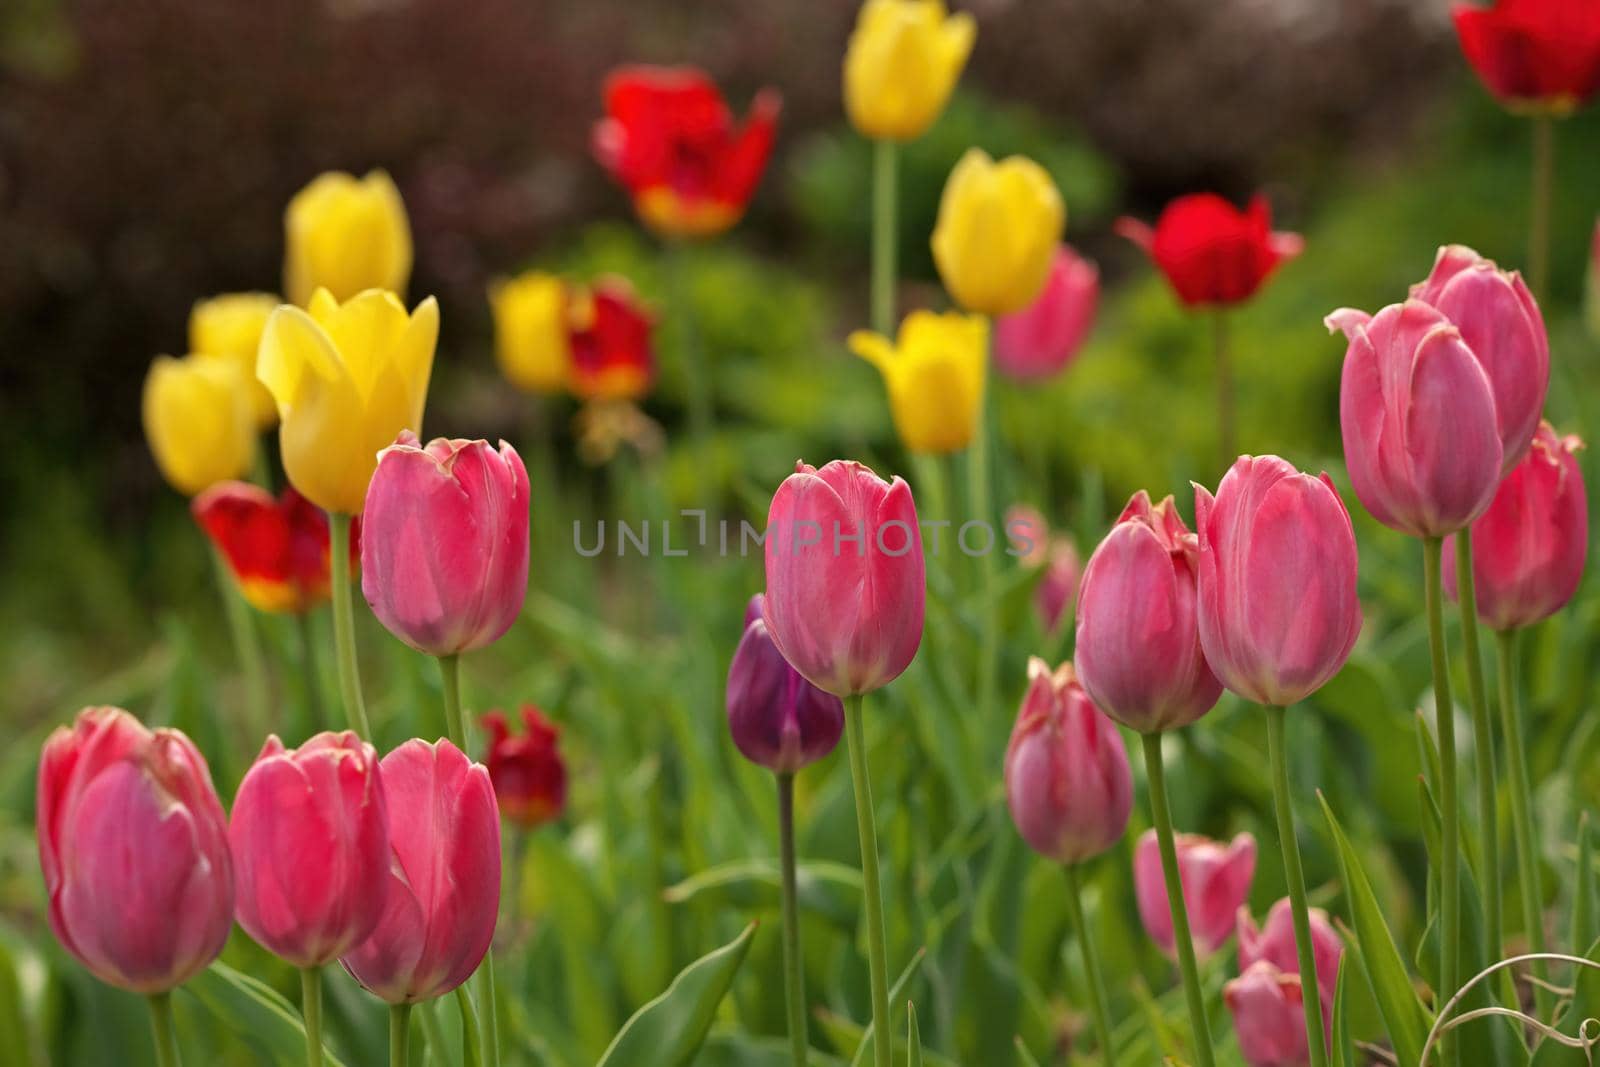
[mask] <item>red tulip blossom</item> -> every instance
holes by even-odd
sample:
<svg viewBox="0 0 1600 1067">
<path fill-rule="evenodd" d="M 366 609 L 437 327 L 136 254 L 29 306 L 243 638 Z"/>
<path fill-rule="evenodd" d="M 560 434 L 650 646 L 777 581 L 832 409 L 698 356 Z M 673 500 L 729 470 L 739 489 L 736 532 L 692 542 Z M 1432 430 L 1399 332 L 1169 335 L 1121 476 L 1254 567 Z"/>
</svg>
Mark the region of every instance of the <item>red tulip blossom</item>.
<svg viewBox="0 0 1600 1067">
<path fill-rule="evenodd" d="M 276 498 L 259 486 L 233 481 L 218 483 L 195 497 L 190 507 L 194 518 L 222 555 L 243 595 L 253 606 L 262 611 L 304 613 L 329 598 L 330 589 L 329 526 L 324 512 L 290 487 Z M 348 552 L 353 563 L 359 559 L 359 517 L 352 522 Z"/>
<path fill-rule="evenodd" d="M 1589 0 L 1498 0 L 1488 6 L 1458 4 L 1451 10 L 1463 54 L 1490 92 L 1507 107 L 1562 116 L 1586 102 L 1600 87 L 1600 6 Z"/>
<path fill-rule="evenodd" d="M 1270 207 L 1264 197 L 1257 194 L 1242 212 L 1216 193 L 1197 193 L 1179 197 L 1166 205 L 1154 229 L 1139 220 L 1125 217 L 1117 221 L 1115 230 L 1144 249 L 1168 280 L 1182 302 L 1189 306 L 1231 306 L 1251 298 L 1278 265 L 1300 254 L 1304 245 L 1299 234 L 1271 231 Z"/>
<path fill-rule="evenodd" d="M 653 318 L 628 284 L 620 278 L 608 278 L 597 281 L 592 287 L 574 292 L 570 299 L 568 340 L 571 356 L 569 387 L 573 394 L 585 400 L 636 400 L 650 388 L 656 372 L 652 343 Z"/>
<path fill-rule="evenodd" d="M 565 806 L 567 786 L 566 766 L 558 748 L 559 730 L 533 704 L 525 704 L 519 709 L 524 728 L 522 735 L 512 736 L 504 712 L 492 711 L 483 716 L 483 725 L 490 735 L 485 761 L 503 817 L 525 829 L 531 829 L 557 818 Z"/>
</svg>

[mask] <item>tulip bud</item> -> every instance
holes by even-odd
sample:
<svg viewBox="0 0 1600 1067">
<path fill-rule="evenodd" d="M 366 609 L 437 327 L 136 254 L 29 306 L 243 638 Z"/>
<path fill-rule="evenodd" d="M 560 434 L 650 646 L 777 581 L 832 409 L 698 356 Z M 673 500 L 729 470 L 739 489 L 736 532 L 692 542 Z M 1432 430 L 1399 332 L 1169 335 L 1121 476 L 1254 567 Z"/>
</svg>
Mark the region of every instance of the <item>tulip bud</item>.
<svg viewBox="0 0 1600 1067">
<path fill-rule="evenodd" d="M 326 515 L 289 486 L 276 498 L 260 487 L 244 482 L 223 482 L 209 488 L 191 501 L 191 514 L 221 554 L 244 598 L 260 611 L 304 613 L 330 598 L 330 532 Z M 353 521 L 346 551 L 354 563 L 359 558 L 359 520 Z"/>
<path fill-rule="evenodd" d="M 290 302 L 306 308 L 318 289 L 326 289 L 338 303 L 348 302 L 367 289 L 387 290 L 404 295 L 411 271 L 413 253 L 411 233 L 403 201 L 390 176 L 377 169 L 360 179 L 343 172 L 324 172 L 293 197 L 285 213 L 286 248 L 285 289 Z"/>
<path fill-rule="evenodd" d="M 375 750 L 352 732 L 318 734 L 294 751 L 286 749 L 276 735 L 270 737 L 238 788 L 229 827 L 229 839 L 237 870 L 237 915 L 240 925 L 261 945 L 298 968 L 316 967 L 333 960 L 368 938 L 377 924 L 389 881 L 389 846 L 384 791 Z"/>
<path fill-rule="evenodd" d="M 276 399 L 281 420 L 280 445 L 286 475 L 297 490 L 326 511 L 359 515 L 379 454 L 402 430 L 420 431 L 438 332 L 438 309 L 433 297 L 424 301 L 409 315 L 394 293 L 367 289 L 340 305 L 327 290 L 317 290 L 306 309 L 285 305 L 273 313 L 263 334 L 256 373 Z"/>
<path fill-rule="evenodd" d="M 772 640 L 763 616 L 766 596 L 758 594 L 750 600 L 745 616 L 745 629 L 729 668 L 726 702 L 730 728 L 736 746 L 747 759 L 780 774 L 792 774 L 834 751 L 844 727 L 844 710 L 840 698 L 811 684 L 785 660 Z"/>
<path fill-rule="evenodd" d="M 226 819 L 200 752 L 182 732 L 168 729 L 150 731 L 124 710 L 102 707 L 82 710 L 71 728 L 55 729 L 43 747 L 37 784 L 36 824 L 40 861 L 49 903 L 49 924 L 62 946 L 100 980 L 130 992 L 150 994 L 168 991 L 205 969 L 220 954 L 231 930 L 234 907 L 233 865 L 228 848 Z"/>
<path fill-rule="evenodd" d="M 1196 523 L 1200 554 L 1198 589 L 1199 633 L 1206 660 L 1223 685 L 1246 699 L 1272 706 L 1289 706 L 1319 688 L 1343 666 L 1361 630 L 1362 617 L 1356 589 L 1357 551 L 1350 517 L 1326 473 L 1313 478 L 1279 458 L 1241 456 L 1220 483 L 1216 496 L 1196 484 Z"/>
<path fill-rule="evenodd" d="M 499 280 L 490 286 L 489 297 L 494 323 L 496 358 L 502 373 L 514 387 L 533 393 L 557 393 L 566 387 L 571 363 L 568 318 L 569 295 L 567 286 L 559 277 L 530 270 L 510 280 Z"/>
<path fill-rule="evenodd" d="M 1119 218 L 1115 230 L 1142 248 L 1149 255 L 1184 305 L 1192 307 L 1220 307 L 1238 304 L 1251 298 L 1279 265 L 1299 255 L 1304 243 L 1299 234 L 1271 231 L 1271 208 L 1263 195 L 1253 197 L 1244 212 L 1214 193 L 1195 193 L 1176 198 L 1163 209 L 1155 228 L 1132 218 Z"/>
<path fill-rule="evenodd" d="M 231 361 L 190 356 L 180 359 L 162 355 L 153 361 L 143 384 L 142 421 L 151 452 L 164 478 L 179 492 L 191 497 L 217 482 L 244 477 L 254 465 L 256 450 L 256 427 L 251 408 L 251 383 Z"/>
<path fill-rule="evenodd" d="M 1234 931 L 1237 912 L 1247 899 L 1256 863 L 1256 841 L 1249 833 L 1239 833 L 1226 845 L 1195 834 L 1177 834 L 1175 843 L 1185 906 L 1197 955 L 1203 957 L 1214 953 Z M 1175 944 L 1167 888 L 1155 830 L 1144 832 L 1136 844 L 1133 866 L 1137 906 L 1147 933 L 1167 957 L 1175 959 Z"/>
<path fill-rule="evenodd" d="M 1560 0 L 1496 0 L 1488 5 L 1456 3 L 1451 10 L 1463 54 L 1491 94 L 1513 111 L 1554 116 L 1568 115 L 1591 98 L 1600 86 L 1600 21 L 1591 5 Z"/>
<path fill-rule="evenodd" d="M 964 449 L 971 443 L 982 407 L 987 364 L 988 322 L 981 315 L 941 314 L 918 310 L 904 318 L 896 342 L 871 331 L 854 331 L 847 340 L 851 350 L 874 365 L 884 376 L 896 431 L 908 451 L 921 454 L 944 454 Z"/>
<path fill-rule="evenodd" d="M 1281 898 L 1271 906 L 1265 926 L 1258 928 L 1246 905 L 1238 910 L 1237 921 L 1239 967 L 1243 973 L 1263 961 L 1284 972 L 1298 974 L 1299 958 L 1296 944 L 1291 903 L 1288 898 Z M 1316 969 L 1325 1022 L 1330 1020 L 1343 944 L 1324 910 L 1312 907 L 1308 913 Z"/>
<path fill-rule="evenodd" d="M 1075 658 L 1082 682 L 1099 707 L 1118 722 L 1144 734 L 1186 726 L 1209 711 L 1220 697 L 1221 685 L 1206 660 L 1199 639 L 1196 590 L 1199 561 L 1199 542 L 1184 524 L 1170 495 L 1153 508 L 1143 489 L 1132 498 L 1116 524 L 1091 557 L 1084 573 L 1078 607 Z"/>
<path fill-rule="evenodd" d="M 225 359 L 234 363 L 251 386 L 251 405 L 257 426 L 264 429 L 276 425 L 278 414 L 272 395 L 256 377 L 256 363 L 260 340 L 268 317 L 281 302 L 275 295 L 255 292 L 225 294 L 195 303 L 189 318 L 189 335 L 190 351 L 198 355 Z"/>
<path fill-rule="evenodd" d="M 570 353 L 569 388 L 580 399 L 595 401 L 637 400 L 649 390 L 655 378 L 655 361 L 652 346 L 653 319 L 624 278 L 604 278 L 591 288 L 576 291 L 570 300 L 568 345 Z"/>
<path fill-rule="evenodd" d="M 1066 222 L 1066 208 L 1049 172 L 1031 159 L 1015 155 L 997 163 L 981 150 L 973 147 L 955 165 L 943 190 L 931 246 L 941 279 L 955 301 L 967 310 L 993 316 L 1022 311 L 1037 298 L 1046 281 Z"/>
<path fill-rule="evenodd" d="M 524 728 L 520 738 L 511 735 L 505 715 L 497 710 L 483 716 L 482 722 L 490 736 L 485 762 L 502 816 L 526 831 L 558 818 L 565 806 L 567 787 L 566 767 L 558 747 L 559 731 L 533 704 L 524 704 L 520 713 Z"/>
<path fill-rule="evenodd" d="M 1582 577 L 1588 542 L 1586 487 L 1574 452 L 1583 444 L 1574 436 L 1558 437 L 1549 423 L 1541 423 L 1529 452 L 1500 485 L 1489 508 L 1471 527 L 1475 598 L 1481 619 L 1492 629 L 1507 630 L 1528 626 L 1548 618 L 1570 601 Z M 1455 565 L 1443 566 L 1444 589 L 1453 600 L 1458 596 Z M 1453 560 L 1453 535 L 1448 539 L 1443 559 Z"/>
<path fill-rule="evenodd" d="M 922 135 L 943 110 L 969 56 L 976 36 L 976 22 L 969 13 L 948 14 L 943 0 L 865 0 L 848 43 L 843 70 L 843 95 L 850 122 L 864 136 L 876 140 L 909 141 Z"/>
<path fill-rule="evenodd" d="M 1298 974 L 1284 971 L 1268 962 L 1258 962 L 1224 986 L 1223 999 L 1232 1017 L 1241 1055 L 1248 1067 L 1306 1067 L 1311 1063 L 1305 1023 L 1303 993 Z M 1330 1016 L 1324 1012 L 1325 1027 Z"/>
<path fill-rule="evenodd" d="M 887 483 L 861 463 L 834 460 L 819 470 L 801 462 L 777 490 L 770 505 L 765 542 L 766 595 L 765 618 L 771 639 L 787 661 L 817 687 L 841 697 L 869 692 L 888 684 L 910 664 L 920 643 L 924 622 L 925 572 L 917 514 L 910 487 L 899 477 Z"/>
<path fill-rule="evenodd" d="M 1035 851 L 1058 863 L 1072 865 L 1110 849 L 1125 833 L 1132 805 L 1131 773 L 1122 738 L 1113 722 L 1094 707 L 1067 662 L 1052 672 L 1044 660 L 1033 656 L 1028 663 L 1029 682 L 1007 750 L 1004 775 L 1009 810 L 1020 834 Z"/>
<path fill-rule="evenodd" d="M 431 744 L 414 738 L 385 756 L 379 767 L 388 797 L 388 831 L 392 851 L 388 888 L 378 925 L 369 938 L 342 958 L 341 964 L 365 988 L 390 1004 L 424 1002 L 455 989 L 477 969 L 492 941 L 499 908 L 501 881 L 500 825 L 494 790 L 486 767 L 472 762 L 447 739 Z"/>
<path fill-rule="evenodd" d="M 1078 255 L 1068 244 L 1059 246 L 1042 290 L 1032 303 L 1020 311 L 1000 317 L 995 324 L 994 356 L 997 369 L 1015 380 L 1026 381 L 1046 379 L 1062 371 L 1075 357 L 1092 326 L 1099 298 L 1099 271 L 1094 263 Z"/>
<path fill-rule="evenodd" d="M 529 481 L 517 451 L 502 440 L 498 452 L 485 441 L 435 439 L 423 448 L 414 435 L 404 431 L 380 456 L 366 500 L 361 543 L 362 590 L 373 611 L 387 629 L 413 648 L 439 657 L 487 646 L 505 633 L 520 613 L 526 596 L 529 562 Z"/>
</svg>

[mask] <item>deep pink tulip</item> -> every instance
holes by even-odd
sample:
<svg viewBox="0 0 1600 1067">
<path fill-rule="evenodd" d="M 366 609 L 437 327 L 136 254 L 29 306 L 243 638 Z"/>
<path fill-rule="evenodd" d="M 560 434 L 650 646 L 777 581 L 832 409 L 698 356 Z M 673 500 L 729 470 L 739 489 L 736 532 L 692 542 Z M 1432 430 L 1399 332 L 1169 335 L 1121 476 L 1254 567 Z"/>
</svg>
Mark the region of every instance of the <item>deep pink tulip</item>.
<svg viewBox="0 0 1600 1067">
<path fill-rule="evenodd" d="M 1200 835 L 1179 833 L 1175 843 L 1186 908 L 1197 955 L 1204 957 L 1215 952 L 1234 931 L 1237 913 L 1247 898 L 1255 870 L 1257 847 L 1253 835 L 1241 832 L 1225 845 Z M 1148 935 L 1169 958 L 1175 958 L 1175 942 L 1166 885 L 1156 833 L 1152 828 L 1143 833 L 1136 844 L 1133 865 L 1137 907 Z"/>
<path fill-rule="evenodd" d="M 1093 324 L 1099 297 L 1099 272 L 1095 264 L 1064 243 L 1057 251 L 1043 288 L 1033 303 L 1021 311 L 999 317 L 995 322 L 994 355 L 997 368 L 1011 378 L 1027 381 L 1048 378 L 1062 371 L 1074 359 Z"/>
<path fill-rule="evenodd" d="M 498 808 L 487 768 L 471 761 L 447 739 L 432 744 L 413 738 L 385 756 L 380 766 L 387 798 L 392 856 L 389 887 L 378 927 L 367 940 L 340 959 L 347 971 L 362 985 L 389 1004 L 416 1003 L 450 992 L 473 974 L 490 946 L 497 920 L 501 881 L 501 844 Z"/>
<path fill-rule="evenodd" d="M 741 753 L 751 761 L 781 774 L 790 774 L 828 755 L 836 747 L 844 727 L 844 710 L 840 698 L 811 684 L 783 658 L 770 636 L 763 616 L 765 597 L 757 593 L 747 605 L 744 632 L 730 665 L 726 693 L 726 705 L 732 737 Z"/>
<path fill-rule="evenodd" d="M 1052 672 L 1045 661 L 1035 656 L 1028 663 L 1029 684 L 1006 752 L 1004 777 L 1009 810 L 1021 836 L 1036 852 L 1061 864 L 1078 863 L 1112 848 L 1125 832 L 1132 805 L 1131 771 L 1122 738 L 1113 722 L 1095 708 L 1067 662 Z"/>
<path fill-rule="evenodd" d="M 1310 1063 L 1302 987 L 1298 973 L 1286 972 L 1269 962 L 1261 961 L 1244 970 L 1243 974 L 1224 986 L 1223 997 L 1232 1019 L 1241 1054 L 1249 1067 L 1305 1067 Z M 1325 1028 L 1330 1016 L 1324 1011 Z"/>
<path fill-rule="evenodd" d="M 1341 378 L 1340 419 L 1345 455 L 1354 492 L 1375 518 L 1391 528 L 1418 537 L 1442 536 L 1467 525 L 1487 508 L 1502 473 L 1504 452 L 1491 380 L 1456 325 L 1437 308 L 1416 298 L 1382 309 L 1375 317 L 1349 308 L 1335 311 L 1325 319 L 1329 328 L 1343 330 L 1349 341 Z"/>
<path fill-rule="evenodd" d="M 772 639 L 787 660 L 814 685 L 841 697 L 868 692 L 888 684 L 908 666 L 920 645 L 924 621 L 925 575 L 919 524 L 910 487 L 898 476 L 888 483 L 859 462 L 834 460 L 819 470 L 801 462 L 775 493 L 769 511 L 765 542 L 766 594 L 765 618 Z"/>
<path fill-rule="evenodd" d="M 1258 927 L 1247 907 L 1241 907 L 1237 915 L 1238 957 L 1241 974 L 1263 960 L 1285 973 L 1299 974 L 1299 960 L 1293 925 L 1293 915 L 1290 901 L 1286 896 L 1273 904 L 1263 927 Z M 1313 950 L 1325 1025 L 1330 1024 L 1339 965 L 1343 950 L 1343 943 L 1323 909 L 1311 908 L 1309 913 Z"/>
<path fill-rule="evenodd" d="M 1200 552 L 1198 607 L 1200 639 L 1208 663 L 1226 688 L 1256 703 L 1288 707 L 1320 687 L 1343 667 L 1361 629 L 1362 617 L 1356 589 L 1357 549 L 1350 518 L 1328 475 L 1304 475 L 1278 456 L 1240 457 L 1222 479 L 1215 498 L 1203 487 L 1195 485 L 1197 530 Z"/>
<path fill-rule="evenodd" d="M 50 926 L 64 948 L 100 980 L 131 992 L 150 994 L 170 990 L 206 968 L 221 952 L 233 924 L 234 886 L 225 815 L 214 790 L 205 760 L 185 734 L 172 729 L 150 730 L 121 708 L 97 707 L 81 711 L 72 727 L 55 729 L 43 746 L 36 795 L 36 824 L 40 861 L 48 897 Z"/>
<path fill-rule="evenodd" d="M 1099 707 L 1120 723 L 1145 734 L 1173 729 L 1195 721 L 1216 705 L 1222 686 L 1207 663 L 1200 644 L 1195 596 L 1200 554 L 1197 539 L 1185 525 L 1170 496 L 1154 507 L 1143 489 L 1133 496 L 1115 525 L 1091 557 L 1084 574 L 1078 609 L 1075 661 L 1083 684 Z"/>
<path fill-rule="evenodd" d="M 502 440 L 498 452 L 485 441 L 435 439 L 423 449 L 410 431 L 405 431 L 382 453 L 368 490 L 363 517 L 361 556 L 363 593 L 380 621 L 401 640 L 422 652 L 441 657 L 482 647 L 498 639 L 514 623 L 525 601 L 529 563 L 529 479 L 517 451 Z"/>
<path fill-rule="evenodd" d="M 353 732 L 319 733 L 296 750 L 287 750 L 276 735 L 270 737 L 238 788 L 229 825 L 229 839 L 237 870 L 237 921 L 257 942 L 298 968 L 316 967 L 331 961 L 365 940 L 376 926 L 389 881 L 389 847 L 384 794 L 376 751 Z"/>
<path fill-rule="evenodd" d="M 1573 597 L 1583 573 L 1588 541 L 1588 520 L 1585 484 L 1574 452 L 1583 445 L 1575 436 L 1559 437 L 1548 423 L 1541 423 L 1528 454 L 1501 484 L 1489 509 L 1471 526 L 1474 583 L 1479 614 L 1487 626 L 1500 631 L 1531 625 L 1553 615 Z M 1452 599 L 1457 598 L 1456 567 L 1449 561 L 1443 568 L 1445 590 Z M 1444 560 L 1453 561 L 1453 546 L 1447 543 Z"/>
</svg>

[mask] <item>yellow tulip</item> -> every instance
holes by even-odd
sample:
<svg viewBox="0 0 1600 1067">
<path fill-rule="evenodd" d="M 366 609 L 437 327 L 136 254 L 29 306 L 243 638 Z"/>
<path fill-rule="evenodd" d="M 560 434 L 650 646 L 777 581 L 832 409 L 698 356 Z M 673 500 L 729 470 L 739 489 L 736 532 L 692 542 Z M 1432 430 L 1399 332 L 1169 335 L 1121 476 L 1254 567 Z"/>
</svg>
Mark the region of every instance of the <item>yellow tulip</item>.
<svg viewBox="0 0 1600 1067">
<path fill-rule="evenodd" d="M 281 419 L 280 445 L 287 478 L 300 493 L 329 512 L 360 514 L 380 450 L 391 444 L 402 429 L 419 434 L 438 333 L 438 307 L 433 297 L 422 302 L 410 316 L 394 293 L 370 289 L 341 304 L 325 289 L 315 291 L 306 310 L 283 304 L 269 318 L 261 343 L 256 374 L 274 396 Z"/>
<path fill-rule="evenodd" d="M 511 279 L 497 282 L 490 287 L 489 297 L 494 321 L 496 358 L 503 374 L 514 387 L 530 392 L 548 393 L 561 391 L 567 384 L 571 359 L 568 337 L 569 298 L 566 284 L 554 275 L 530 271 Z"/>
<path fill-rule="evenodd" d="M 326 288 L 336 300 L 345 301 L 368 289 L 386 289 L 404 295 L 412 267 L 412 240 L 405 208 L 397 189 L 387 173 L 376 169 L 360 180 L 344 172 L 323 173 L 293 197 L 285 213 L 286 248 L 285 283 L 288 300 L 304 308 L 317 288 Z"/>
<path fill-rule="evenodd" d="M 996 163 L 983 150 L 969 149 L 953 170 L 944 188 L 931 244 L 936 264 L 947 291 L 966 309 L 995 316 L 1019 311 L 1033 302 L 1043 288 L 1065 226 L 1066 206 L 1048 173 L 1036 162 L 1017 155 Z"/>
<path fill-rule="evenodd" d="M 935 121 L 944 108 L 974 44 L 977 24 L 969 13 L 948 14 L 943 0 L 866 0 L 846 49 L 843 84 L 846 109 L 852 125 L 867 138 L 907 142 L 921 135 Z"/>
<path fill-rule="evenodd" d="M 222 358 L 236 363 L 252 385 L 252 406 L 257 427 L 269 428 L 277 422 L 276 405 L 269 391 L 256 379 L 255 368 L 260 339 L 268 317 L 281 301 L 273 294 L 248 292 L 221 295 L 195 303 L 189 318 L 190 350 L 200 356 Z"/>
<path fill-rule="evenodd" d="M 145 379 L 142 397 L 142 418 L 149 447 L 164 478 L 178 491 L 192 497 L 217 482 L 245 477 L 254 465 L 257 434 L 251 408 L 250 382 L 235 362 L 191 355 L 181 359 L 161 355 L 153 361 Z"/>
<path fill-rule="evenodd" d="M 984 316 L 914 311 L 903 320 L 896 342 L 872 331 L 856 331 L 847 338 L 850 349 L 877 367 L 884 377 L 895 427 L 905 447 L 913 453 L 936 454 L 958 451 L 970 445 L 976 430 L 985 390 L 989 326 Z"/>
</svg>

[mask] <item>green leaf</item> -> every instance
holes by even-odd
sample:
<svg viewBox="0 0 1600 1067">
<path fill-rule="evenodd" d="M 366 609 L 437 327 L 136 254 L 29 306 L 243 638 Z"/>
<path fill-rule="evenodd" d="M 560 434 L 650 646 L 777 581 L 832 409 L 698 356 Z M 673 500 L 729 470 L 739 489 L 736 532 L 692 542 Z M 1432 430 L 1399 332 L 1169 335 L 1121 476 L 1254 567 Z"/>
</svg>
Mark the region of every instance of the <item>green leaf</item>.
<svg viewBox="0 0 1600 1067">
<path fill-rule="evenodd" d="M 1578 951 L 1581 946 L 1591 944 L 1600 934 L 1596 921 L 1594 858 L 1587 810 L 1579 819 L 1577 866 L 1573 903 L 1572 930 L 1570 945 L 1572 951 Z"/>
<path fill-rule="evenodd" d="M 889 1001 L 891 1005 L 904 996 L 908 984 L 919 968 L 926 955 L 926 948 L 919 948 L 893 984 L 889 992 Z M 875 1023 L 869 1022 L 862 1032 L 851 1062 L 852 1067 L 857 1067 L 864 1062 L 867 1054 L 873 1048 L 872 1043 L 875 1039 Z"/>
<path fill-rule="evenodd" d="M 701 1052 L 694 1060 L 694 1067 L 793 1067 L 792 1049 L 786 1037 L 755 1037 L 742 1032 L 719 1030 L 708 1037 Z M 844 1060 L 811 1048 L 807 1054 L 807 1067 L 845 1067 Z"/>
<path fill-rule="evenodd" d="M 914 1003 L 908 1000 L 907 1005 L 908 1033 L 907 1037 L 908 1051 L 907 1063 L 909 1067 L 923 1067 L 923 1060 L 920 1036 Z"/>
<path fill-rule="evenodd" d="M 744 860 L 715 865 L 665 889 L 662 896 L 669 904 L 680 905 L 698 901 L 712 907 L 746 911 L 757 908 L 776 910 L 781 904 L 781 876 L 777 864 L 770 860 Z M 828 861 L 810 861 L 797 864 L 796 875 L 797 896 L 802 909 L 822 917 L 844 930 L 853 930 L 859 919 L 862 882 L 859 870 L 844 864 Z"/>
<path fill-rule="evenodd" d="M 0 1047 L 17 1057 L 18 1067 L 29 1067 L 44 1062 L 28 1030 L 22 990 L 12 952 L 4 941 L 0 939 Z"/>
<path fill-rule="evenodd" d="M 1332 1067 L 1359 1067 L 1355 1052 L 1350 1040 L 1346 999 L 1346 981 L 1349 970 L 1350 957 L 1348 953 L 1341 955 L 1337 975 L 1331 1027 L 1332 1033 Z"/>
<path fill-rule="evenodd" d="M 219 962 L 215 963 L 180 988 L 195 997 L 234 1032 L 274 1063 L 295 1067 L 304 1062 L 306 1054 L 306 1036 L 300 1013 L 288 1000 L 261 981 Z M 325 1063 L 331 1067 L 342 1067 L 341 1062 L 329 1051 L 325 1050 Z"/>
<path fill-rule="evenodd" d="M 1015 1047 L 1017 1051 L 1019 1067 L 1042 1067 L 1028 1049 L 1021 1036 L 1017 1035 L 1014 1040 Z"/>
<path fill-rule="evenodd" d="M 1572 1002 L 1560 1020 L 1559 1030 L 1568 1035 L 1575 1035 L 1586 1021 L 1600 1016 L 1600 968 L 1592 966 L 1578 966 L 1576 970 Z M 1532 1061 L 1532 1067 L 1587 1067 L 1591 1062 L 1583 1050 L 1565 1046 L 1547 1037 L 1540 1045 Z M 1590 945 L 1583 958 L 1600 965 L 1600 940 Z"/>
<path fill-rule="evenodd" d="M 758 924 L 750 923 L 735 940 L 692 963 L 677 976 L 665 992 L 639 1009 L 624 1025 L 598 1062 L 596 1067 L 688 1067 L 705 1040 L 719 1006 L 747 954 Z"/>
</svg>

